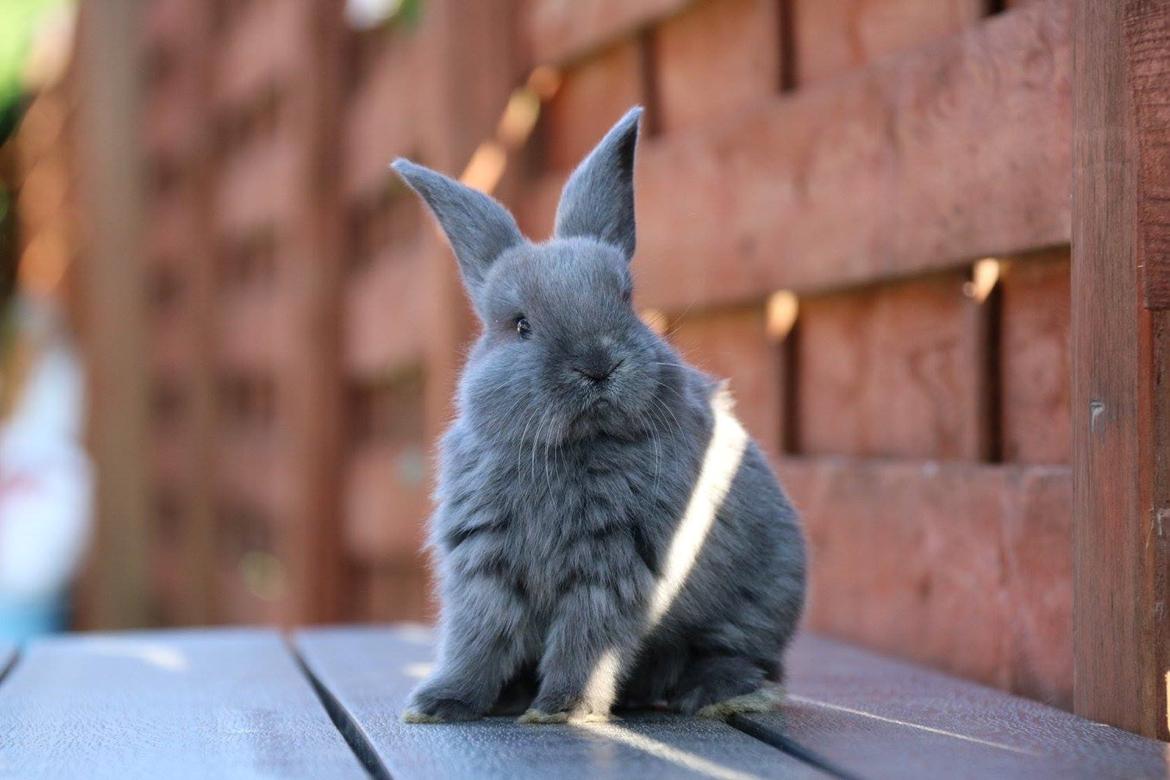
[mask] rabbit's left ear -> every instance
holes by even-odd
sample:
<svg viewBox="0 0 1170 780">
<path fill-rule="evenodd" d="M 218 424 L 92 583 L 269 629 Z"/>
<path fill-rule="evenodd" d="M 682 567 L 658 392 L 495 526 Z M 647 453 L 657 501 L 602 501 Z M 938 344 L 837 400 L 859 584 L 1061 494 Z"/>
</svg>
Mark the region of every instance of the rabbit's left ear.
<svg viewBox="0 0 1170 780">
<path fill-rule="evenodd" d="M 554 235 L 558 238 L 589 237 L 611 244 L 623 252 L 628 260 L 633 258 L 636 242 L 633 175 L 634 161 L 641 107 L 633 107 L 620 119 L 571 175 L 563 190 L 556 215 Z"/>
</svg>

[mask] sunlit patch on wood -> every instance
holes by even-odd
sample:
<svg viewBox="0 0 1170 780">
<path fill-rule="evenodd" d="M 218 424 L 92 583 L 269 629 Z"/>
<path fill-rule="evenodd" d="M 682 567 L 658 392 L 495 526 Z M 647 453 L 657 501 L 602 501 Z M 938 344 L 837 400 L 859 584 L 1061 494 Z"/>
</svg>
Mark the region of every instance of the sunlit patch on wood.
<svg viewBox="0 0 1170 780">
<path fill-rule="evenodd" d="M 681 768 L 699 775 L 720 780 L 752 780 L 756 775 L 726 767 L 690 752 L 664 743 L 644 735 L 633 732 L 617 724 L 611 723 L 584 723 L 577 726 L 583 730 L 601 737 L 617 741 L 669 762 Z"/>
</svg>

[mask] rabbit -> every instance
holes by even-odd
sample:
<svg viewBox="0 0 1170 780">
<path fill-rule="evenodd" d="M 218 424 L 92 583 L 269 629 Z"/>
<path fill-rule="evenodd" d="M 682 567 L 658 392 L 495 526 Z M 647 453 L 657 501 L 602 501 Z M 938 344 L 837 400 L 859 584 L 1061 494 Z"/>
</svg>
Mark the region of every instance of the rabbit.
<svg viewBox="0 0 1170 780">
<path fill-rule="evenodd" d="M 526 724 L 605 719 L 617 708 L 656 707 L 716 718 L 774 707 L 782 695 L 782 655 L 801 617 L 805 591 L 806 550 L 798 516 L 759 449 L 735 418 L 727 387 L 688 365 L 668 343 L 642 322 L 632 306 L 631 261 L 635 251 L 634 162 L 641 108 L 635 107 L 619 120 L 568 179 L 557 208 L 554 237 L 539 245 L 525 239 L 510 213 L 493 198 L 410 161 L 398 159 L 391 166 L 428 205 L 452 247 L 470 301 L 482 325 L 458 383 L 455 419 L 440 441 L 435 513 L 428 524 L 440 606 L 436 671 L 412 693 L 402 717 L 409 723 L 479 719 L 523 691 L 521 700 L 507 702 Z"/>
</svg>

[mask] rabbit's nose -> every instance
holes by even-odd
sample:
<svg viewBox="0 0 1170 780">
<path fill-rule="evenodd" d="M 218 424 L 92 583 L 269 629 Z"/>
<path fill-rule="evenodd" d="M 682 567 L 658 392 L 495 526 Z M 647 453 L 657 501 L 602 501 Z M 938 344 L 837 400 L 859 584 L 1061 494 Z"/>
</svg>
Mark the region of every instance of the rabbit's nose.
<svg viewBox="0 0 1170 780">
<path fill-rule="evenodd" d="M 594 382 L 600 383 L 608 379 L 625 360 L 616 360 L 607 355 L 594 355 L 573 369 L 577 373 Z"/>
</svg>

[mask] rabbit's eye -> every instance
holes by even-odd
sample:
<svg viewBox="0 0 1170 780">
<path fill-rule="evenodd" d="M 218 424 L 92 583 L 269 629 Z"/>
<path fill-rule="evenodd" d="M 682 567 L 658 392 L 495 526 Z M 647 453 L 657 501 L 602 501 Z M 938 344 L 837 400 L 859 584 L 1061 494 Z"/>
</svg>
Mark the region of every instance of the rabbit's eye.
<svg viewBox="0 0 1170 780">
<path fill-rule="evenodd" d="M 622 293 L 622 298 L 623 302 L 628 303 L 632 300 L 632 288 L 625 288 Z"/>
<path fill-rule="evenodd" d="M 515 326 L 517 334 L 523 339 L 528 339 L 531 335 L 531 327 L 529 321 L 523 316 L 521 316 L 516 319 Z"/>
</svg>

